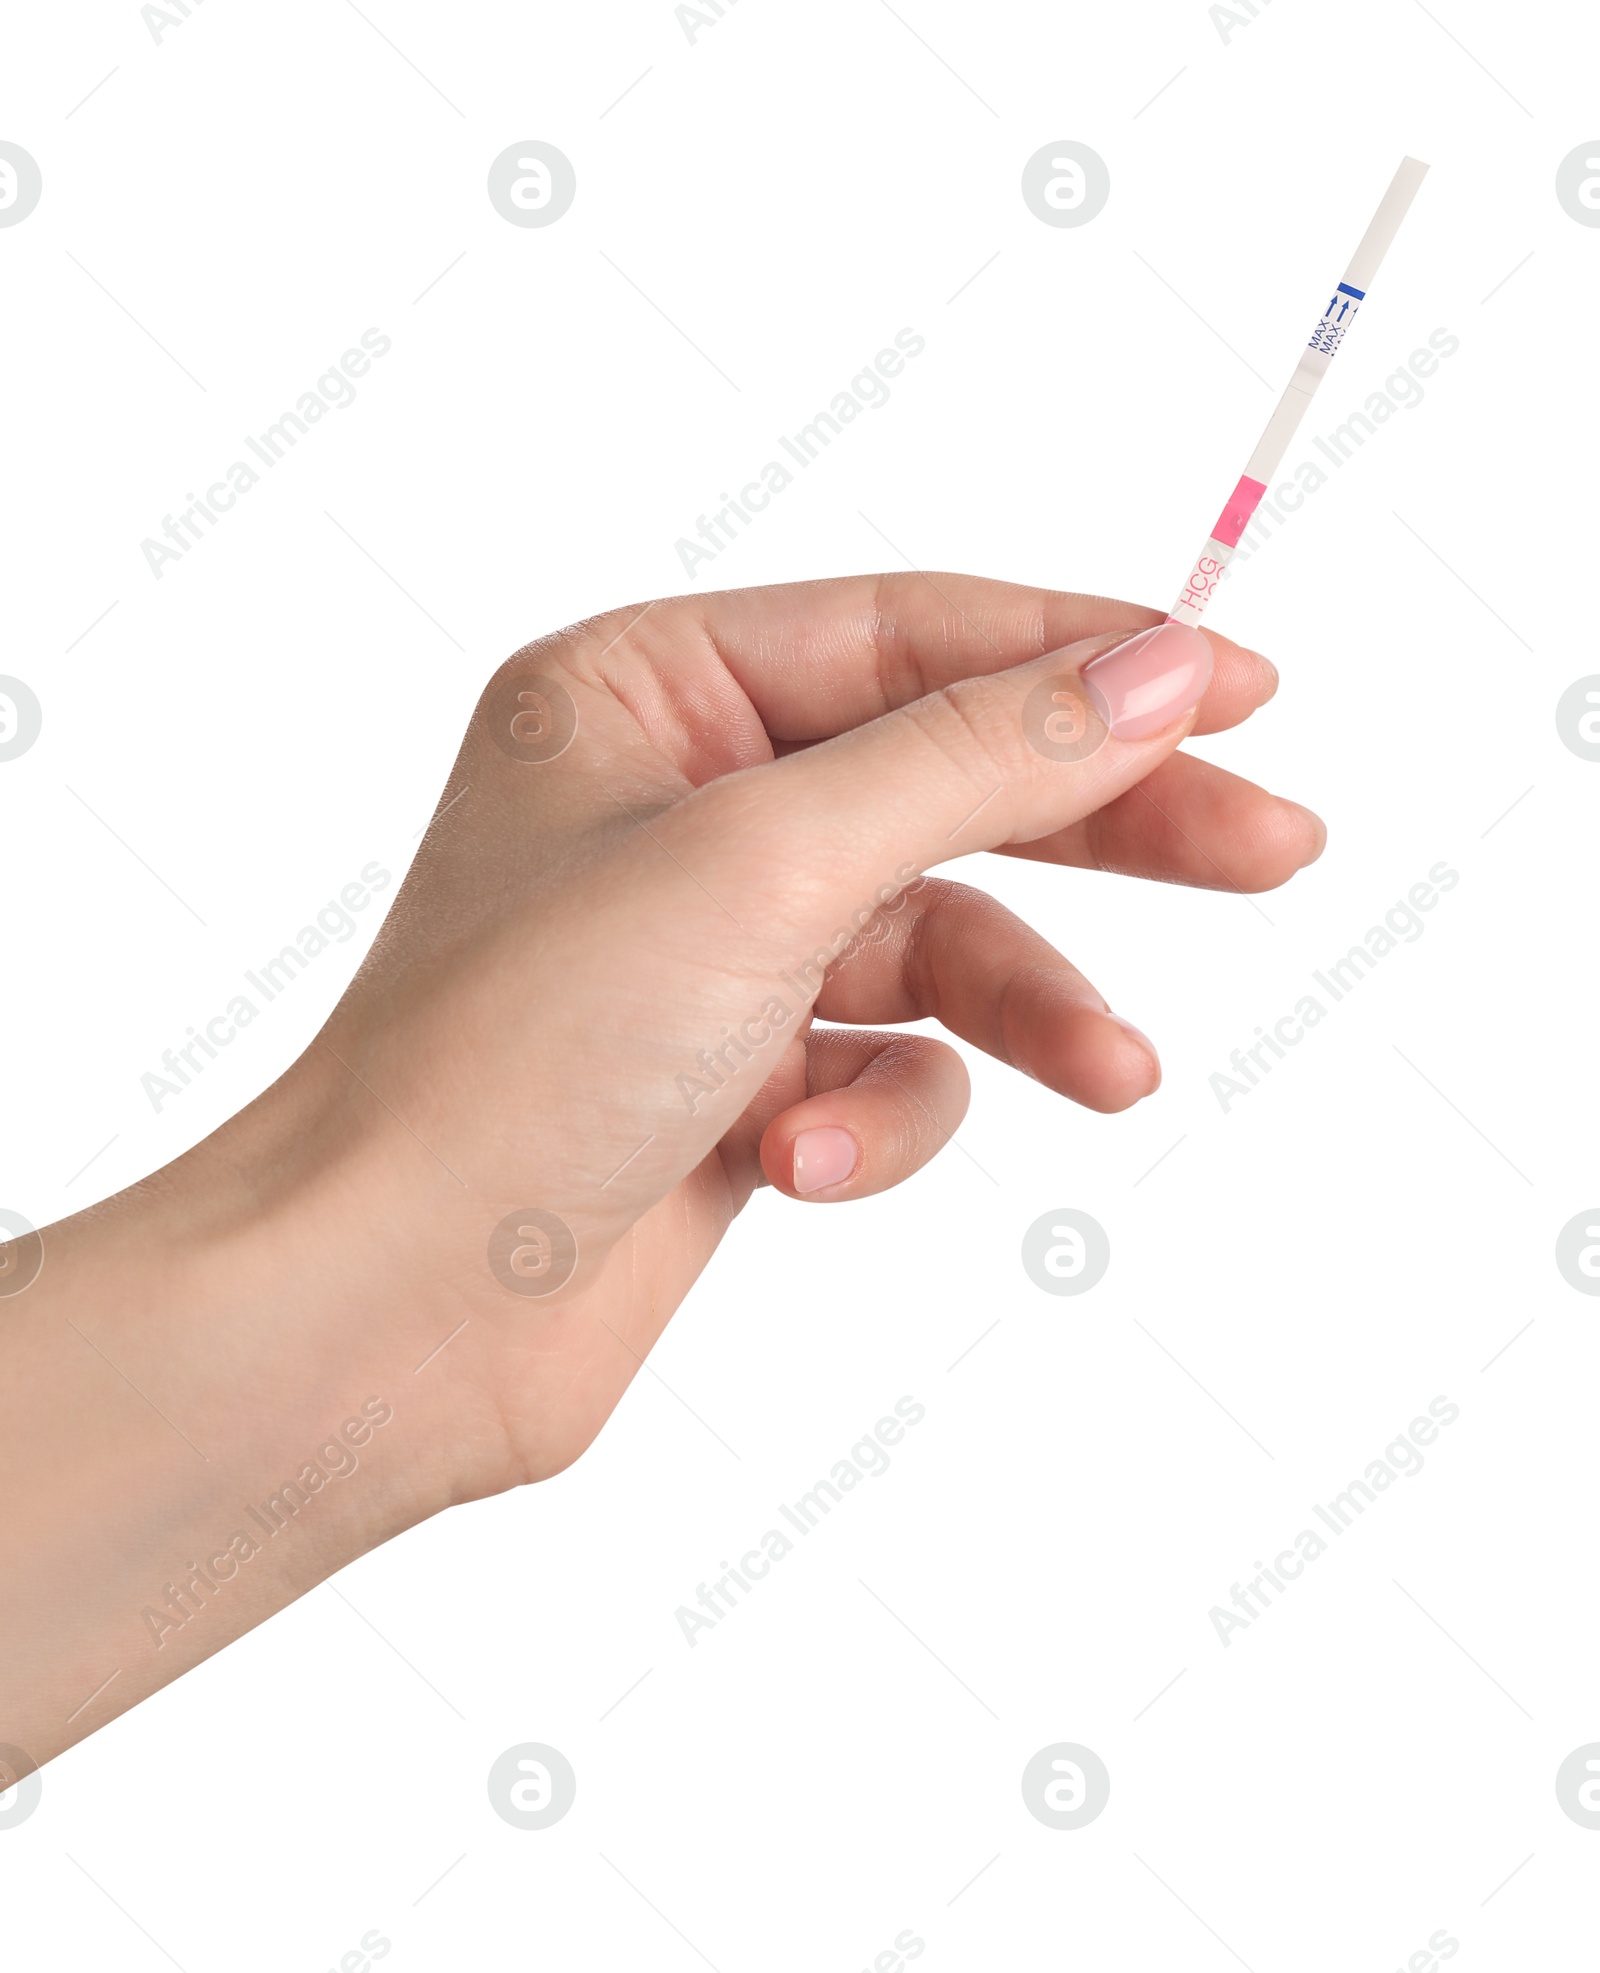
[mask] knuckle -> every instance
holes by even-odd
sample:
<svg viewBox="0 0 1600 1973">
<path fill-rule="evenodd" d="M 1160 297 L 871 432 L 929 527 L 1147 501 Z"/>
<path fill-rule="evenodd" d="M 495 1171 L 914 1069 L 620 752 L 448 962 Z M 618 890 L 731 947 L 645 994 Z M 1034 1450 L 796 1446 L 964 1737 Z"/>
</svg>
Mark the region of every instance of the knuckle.
<svg viewBox="0 0 1600 1973">
<path fill-rule="evenodd" d="M 994 679 L 968 678 L 950 682 L 906 709 L 910 717 L 941 752 L 968 777 L 1007 784 L 1027 771 L 1022 730 L 1009 694 L 1004 693 Z"/>
</svg>

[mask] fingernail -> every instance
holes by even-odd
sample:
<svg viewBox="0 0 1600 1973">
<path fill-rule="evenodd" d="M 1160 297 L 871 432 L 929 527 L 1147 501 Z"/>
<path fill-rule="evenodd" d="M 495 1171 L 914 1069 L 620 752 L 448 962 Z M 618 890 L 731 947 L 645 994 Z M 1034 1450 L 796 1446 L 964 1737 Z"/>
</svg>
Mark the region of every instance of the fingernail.
<svg viewBox="0 0 1600 1973">
<path fill-rule="evenodd" d="M 1301 804 L 1293 804 L 1307 820 L 1311 827 L 1315 846 L 1307 862 L 1314 862 L 1320 858 L 1326 846 L 1327 840 L 1327 828 L 1321 817 Z"/>
<path fill-rule="evenodd" d="M 1090 662 L 1081 673 L 1114 737 L 1136 740 L 1161 730 L 1198 703 L 1211 680 L 1213 661 L 1210 644 L 1202 632 L 1189 626 L 1169 622 L 1137 634 Z"/>
<path fill-rule="evenodd" d="M 1107 1009 L 1109 1017 L 1146 1052 L 1155 1075 L 1152 1091 L 1160 1087 L 1162 1076 L 1160 1058 L 1154 1045 L 1146 1034 L 1132 1023 Z"/>
<path fill-rule="evenodd" d="M 793 1142 L 792 1182 L 797 1193 L 808 1194 L 841 1182 L 852 1175 L 858 1161 L 858 1147 L 852 1135 L 840 1127 L 823 1127 L 802 1131 Z"/>
<path fill-rule="evenodd" d="M 1128 1020 L 1108 1010 L 1108 1015 L 1116 1024 L 1143 1046 L 1154 1060 L 1158 1059 L 1156 1050 L 1149 1037 Z"/>
</svg>

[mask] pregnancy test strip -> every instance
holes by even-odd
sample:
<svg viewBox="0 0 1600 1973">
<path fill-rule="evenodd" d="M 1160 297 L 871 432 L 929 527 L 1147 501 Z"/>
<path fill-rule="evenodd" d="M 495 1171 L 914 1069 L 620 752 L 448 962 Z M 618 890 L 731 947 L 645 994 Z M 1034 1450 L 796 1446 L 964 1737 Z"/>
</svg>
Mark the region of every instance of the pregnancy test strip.
<svg viewBox="0 0 1600 1973">
<path fill-rule="evenodd" d="M 1168 620 L 1189 625 L 1197 624 L 1271 479 L 1278 468 L 1328 365 L 1341 344 L 1429 167 L 1410 156 L 1403 159 L 1326 310 L 1316 325 L 1294 373 L 1210 535 Z"/>
</svg>

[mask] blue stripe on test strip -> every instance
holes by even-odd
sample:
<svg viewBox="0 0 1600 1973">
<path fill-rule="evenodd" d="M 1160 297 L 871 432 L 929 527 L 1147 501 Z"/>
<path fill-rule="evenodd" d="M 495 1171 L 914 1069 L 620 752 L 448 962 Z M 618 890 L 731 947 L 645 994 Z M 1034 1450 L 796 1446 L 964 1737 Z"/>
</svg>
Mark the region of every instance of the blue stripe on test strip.
<svg viewBox="0 0 1600 1973">
<path fill-rule="evenodd" d="M 1359 300 L 1365 298 L 1365 292 L 1345 283 L 1340 283 L 1337 292 L 1347 294 Z"/>
</svg>

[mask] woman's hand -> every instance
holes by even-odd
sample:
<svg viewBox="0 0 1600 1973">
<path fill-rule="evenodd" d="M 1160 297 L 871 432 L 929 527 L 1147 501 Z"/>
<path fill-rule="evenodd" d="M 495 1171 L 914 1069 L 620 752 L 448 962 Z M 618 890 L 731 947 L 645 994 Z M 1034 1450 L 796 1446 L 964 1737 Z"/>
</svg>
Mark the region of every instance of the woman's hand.
<svg viewBox="0 0 1600 1973">
<path fill-rule="evenodd" d="M 1075 1101 L 1109 1112 L 1149 1094 L 1160 1078 L 1153 1049 L 1048 942 L 983 893 L 924 873 L 978 849 L 1159 879 L 1253 890 L 1279 884 L 1322 848 L 1314 816 L 1175 749 L 1187 733 L 1234 726 L 1272 695 L 1277 674 L 1258 656 L 1134 606 L 956 576 L 905 574 L 677 599 L 610 614 L 527 646 L 486 688 L 417 859 L 367 961 L 318 1040 L 282 1080 L 209 1140 L 135 1191 L 45 1233 L 45 1272 L 25 1295 L 0 1303 L 0 1372 L 19 1428 L 7 1438 L 7 1616 L 0 1620 L 0 1737 L 42 1760 L 389 1535 L 445 1505 L 558 1472 L 589 1444 L 756 1184 L 813 1204 L 861 1198 L 905 1179 L 947 1142 L 968 1100 L 961 1058 L 941 1041 L 873 1030 L 926 1017 Z M 393 1418 L 361 1437 L 360 1472 L 335 1473 L 336 1431 L 366 1403 Z M 95 1571 L 51 1569 L 39 1546 L 91 1541 Z M 103 1697 L 68 1723 L 67 1712 L 116 1665 Z"/>
</svg>

